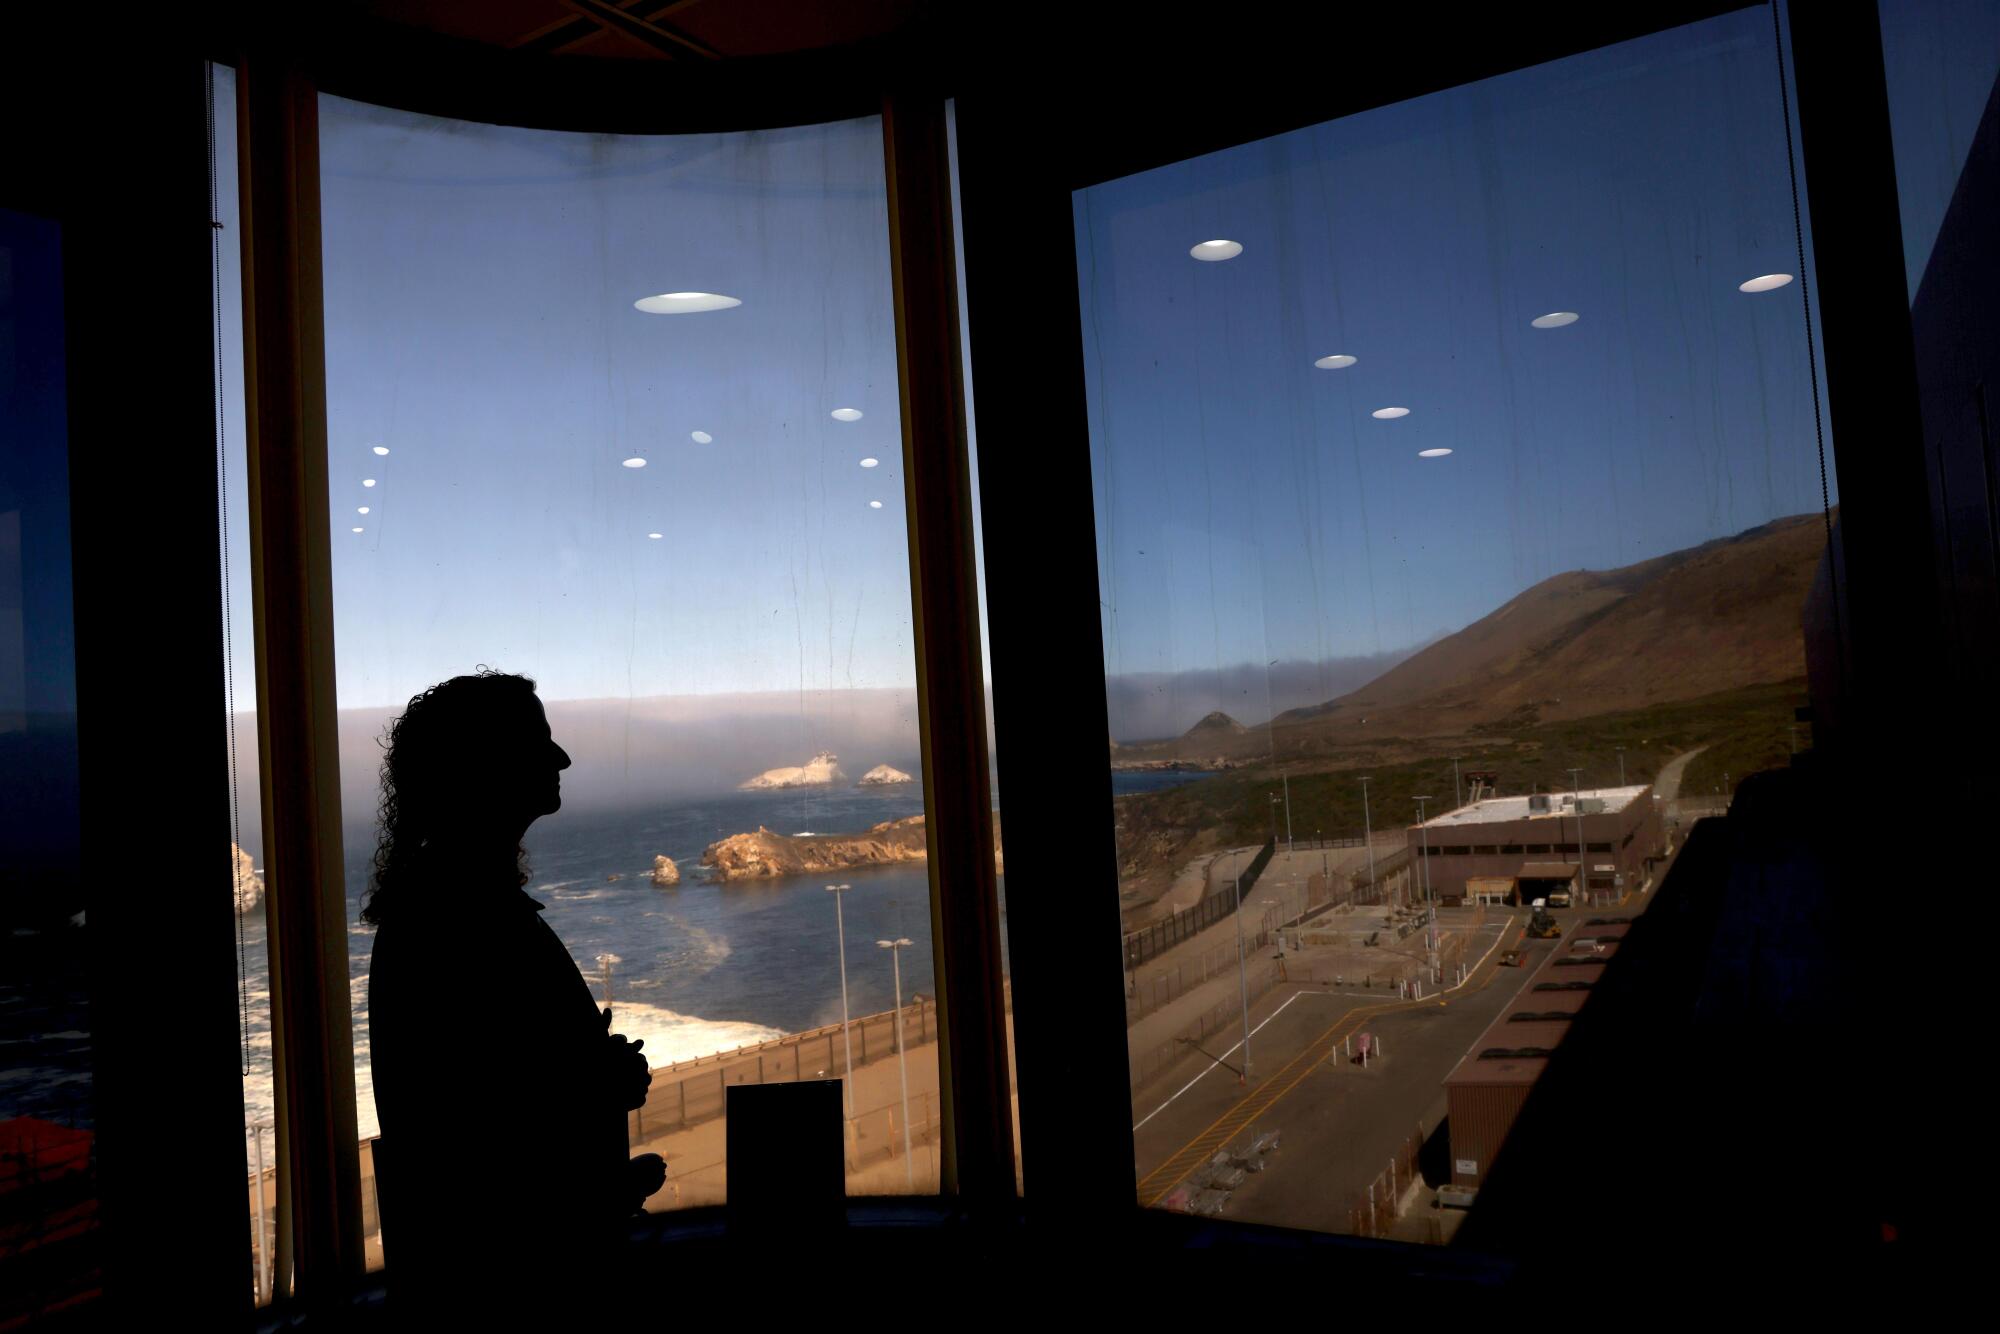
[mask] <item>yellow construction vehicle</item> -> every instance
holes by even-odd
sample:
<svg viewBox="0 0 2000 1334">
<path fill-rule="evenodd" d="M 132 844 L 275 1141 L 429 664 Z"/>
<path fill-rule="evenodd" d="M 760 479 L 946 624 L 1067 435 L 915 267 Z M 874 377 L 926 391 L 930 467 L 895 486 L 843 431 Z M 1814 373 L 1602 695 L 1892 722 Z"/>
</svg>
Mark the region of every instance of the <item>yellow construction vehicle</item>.
<svg viewBox="0 0 2000 1334">
<path fill-rule="evenodd" d="M 1546 900 L 1536 899 L 1533 903 L 1533 912 L 1525 931 L 1525 937 L 1539 939 L 1552 939 L 1561 937 L 1562 928 L 1546 910 Z"/>
</svg>

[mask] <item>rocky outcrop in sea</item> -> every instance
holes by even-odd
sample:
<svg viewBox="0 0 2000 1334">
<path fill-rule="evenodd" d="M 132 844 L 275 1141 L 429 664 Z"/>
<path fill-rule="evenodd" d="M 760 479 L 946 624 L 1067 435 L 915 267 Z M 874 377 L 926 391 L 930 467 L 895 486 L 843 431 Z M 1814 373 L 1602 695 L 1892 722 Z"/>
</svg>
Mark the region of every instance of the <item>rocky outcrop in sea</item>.
<svg viewBox="0 0 2000 1334">
<path fill-rule="evenodd" d="M 820 751 L 805 765 L 770 769 L 739 785 L 741 790 L 762 790 L 827 785 L 844 776 L 839 769 L 837 756 L 829 751 Z"/>
<path fill-rule="evenodd" d="M 261 902 L 265 889 L 263 876 L 255 870 L 252 858 L 239 847 L 232 842 L 233 892 L 235 912 L 240 915 L 255 909 Z"/>
<path fill-rule="evenodd" d="M 735 835 L 708 845 L 700 858 L 701 865 L 714 869 L 717 879 L 725 881 L 829 873 L 862 866 L 922 861 L 927 858 L 927 831 L 923 814 L 882 823 L 856 834 L 783 835 L 761 826 L 756 832 Z M 995 871 L 1005 873 L 1000 863 L 999 820 L 995 813 Z"/>
<path fill-rule="evenodd" d="M 858 785 L 865 786 L 900 784 L 914 782 L 913 776 L 886 764 L 880 764 L 871 769 L 859 780 Z"/>
<path fill-rule="evenodd" d="M 658 886 L 669 886 L 678 885 L 681 880 L 681 874 L 675 862 L 665 855 L 656 855 L 650 877 L 652 883 Z"/>
</svg>

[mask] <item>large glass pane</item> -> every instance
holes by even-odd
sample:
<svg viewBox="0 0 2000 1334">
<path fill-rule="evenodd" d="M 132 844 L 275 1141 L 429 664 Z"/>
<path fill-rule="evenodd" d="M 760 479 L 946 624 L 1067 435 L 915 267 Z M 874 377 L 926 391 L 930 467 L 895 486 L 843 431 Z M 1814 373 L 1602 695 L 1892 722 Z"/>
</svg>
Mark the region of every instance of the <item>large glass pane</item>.
<svg viewBox="0 0 2000 1334">
<path fill-rule="evenodd" d="M 1754 9 L 1080 190 L 1074 199 L 1125 940 L 1132 1089 L 1142 1203 L 1264 1222 L 1435 1241 L 1485 1181 L 1515 1112 L 1613 953 L 1620 923 L 1651 905 L 1688 823 L 1722 807 L 1747 773 L 1789 762 L 1806 675 L 1799 617 L 1829 530 L 1807 342 L 1780 76 L 1769 12 Z"/>
<path fill-rule="evenodd" d="M 2000 0 L 1882 0 L 1879 6 L 1886 87 L 1888 94 L 1909 289 L 1913 302 L 1921 290 L 1925 269 L 1991 106 L 2000 66 Z"/>
<path fill-rule="evenodd" d="M 1909 288 L 1937 573 L 1946 627 L 1946 667 L 1960 692 L 1983 695 L 2000 651 L 2000 390 L 2000 323 L 1994 318 L 2000 285 L 1994 238 L 2000 231 L 2000 0 L 1884 0 L 1880 9 L 1885 71 Z"/>
<path fill-rule="evenodd" d="M 986 619 L 982 509 L 980 503 L 977 439 L 974 412 L 974 382 L 965 275 L 961 204 L 958 182 L 960 167 L 955 102 L 946 103 L 956 250 L 960 330 L 967 441 L 971 471 L 971 498 L 975 522 L 972 531 L 980 615 L 983 680 L 985 684 L 986 725 L 995 820 L 999 820 L 999 769 L 994 722 L 990 643 L 990 628 Z M 1007 945 L 1004 861 L 996 847 L 996 879 L 1002 923 L 1001 946 L 1003 973 L 1008 1001 L 1007 1018 L 1008 1083 L 1014 1138 L 1017 1191 L 1022 1189 L 1022 1161 L 1011 1003 L 1013 982 Z"/>
<path fill-rule="evenodd" d="M 214 221 L 210 239 L 214 272 L 217 397 L 217 499 L 222 566 L 219 576 L 226 657 L 222 687 L 229 761 L 230 873 L 235 911 L 244 1086 L 245 1142 L 251 1228 L 251 1273 L 258 1305 L 289 1289 L 289 1277 L 276 1273 L 279 1160 L 268 942 L 268 897 L 261 816 L 253 594 L 250 557 L 247 437 L 243 375 L 241 238 L 239 228 L 235 71 L 214 65 L 210 87 Z"/>
<path fill-rule="evenodd" d="M 49 219 L 0 208 L 0 914 L 0 1042 L 5 1048 L 5 1074 L 0 1079 L 0 1329 L 86 1309 L 99 1295 L 93 1029 L 87 983 L 91 943 L 81 862 L 70 516 L 61 225 Z"/>
<path fill-rule="evenodd" d="M 519 902 L 509 865 L 482 877 L 465 864 L 388 873 L 387 915 L 368 914 L 388 727 L 420 691 L 487 666 L 532 677 L 569 767 L 560 773 L 561 806 L 527 829 L 524 889 L 617 1033 L 642 1041 L 653 1078 L 643 1106 L 625 1113 L 620 1153 L 663 1155 L 667 1177 L 648 1209 L 722 1201 L 725 1096 L 733 1084 L 841 1077 L 849 1068 L 848 1185 L 851 1193 L 935 1190 L 940 1116 L 923 817 L 880 122 L 872 119 L 761 133 L 657 137 L 564 134 L 449 122 L 324 97 L 321 108 L 330 489 L 347 875 L 362 1136 L 384 1131 L 395 1173 L 432 1170 L 395 1143 L 392 1045 L 439 1042 L 463 1051 L 475 1117 L 463 1142 L 513 1151 L 506 1173 L 521 1173 L 589 1095 L 551 1080 L 522 1024 L 556 1021 L 523 1007 L 520 977 L 494 967 L 482 944 L 498 910 Z M 391 954 L 398 902 L 431 905 L 420 956 Z M 399 784 L 396 841 L 412 854 L 428 833 L 412 805 L 438 793 Z M 388 1015 L 382 968 L 435 1006 Z M 412 763 L 421 743 L 408 729 L 395 743 Z M 488 780 L 444 762 L 455 785 Z"/>
</svg>

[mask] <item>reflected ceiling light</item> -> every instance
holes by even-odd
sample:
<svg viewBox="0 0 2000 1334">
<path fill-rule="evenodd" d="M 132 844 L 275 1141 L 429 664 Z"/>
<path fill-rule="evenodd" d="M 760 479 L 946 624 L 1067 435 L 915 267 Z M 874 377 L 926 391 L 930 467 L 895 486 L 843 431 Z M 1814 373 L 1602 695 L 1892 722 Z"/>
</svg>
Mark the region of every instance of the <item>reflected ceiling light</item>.
<svg viewBox="0 0 2000 1334">
<path fill-rule="evenodd" d="M 365 530 L 360 526 L 355 526 L 350 530 L 354 533 L 358 534 L 363 532 Z"/>
<path fill-rule="evenodd" d="M 388 448 L 380 445 L 375 445 L 372 451 L 376 456 L 387 456 L 390 452 Z"/>
<path fill-rule="evenodd" d="M 366 506 L 361 506 L 357 508 L 357 513 L 363 515 L 370 513 L 370 507 Z"/>
<path fill-rule="evenodd" d="M 705 445 L 713 442 L 713 438 L 711 434 L 705 431 L 700 430 L 696 430 L 691 433 L 692 440 L 696 443 Z"/>
<path fill-rule="evenodd" d="M 851 422 L 859 420 L 864 416 L 861 410 L 849 407 L 843 407 L 832 410 L 831 415 L 836 421 Z"/>
<path fill-rule="evenodd" d="M 1400 418 L 1408 415 L 1411 410 L 1406 407 L 1392 406 L 1374 410 L 1370 415 L 1377 419 L 1388 420 Z"/>
<path fill-rule="evenodd" d="M 376 480 L 372 478 L 363 479 L 362 484 L 364 488 L 372 488 L 376 486 Z"/>
<path fill-rule="evenodd" d="M 622 461 L 622 466 L 632 469 L 637 469 L 645 467 L 647 462 L 645 458 L 637 456 L 627 458 Z"/>
<path fill-rule="evenodd" d="M 1418 457 L 1423 458 L 1438 458 L 1453 454 L 1452 448 L 1437 447 L 1418 451 Z"/>
<path fill-rule="evenodd" d="M 1348 367 L 1356 364 L 1357 360 L 1356 356 L 1345 354 L 1336 354 L 1317 359 L 1314 363 L 1315 367 L 1323 369 L 1339 369 Z"/>
<path fill-rule="evenodd" d="M 1576 312 L 1558 311 L 1536 317 L 1530 321 L 1532 327 L 1539 329 L 1549 329 L 1563 327 L 1576 322 L 1580 317 Z"/>
<path fill-rule="evenodd" d="M 649 532 L 647 535 L 649 539 L 657 540 L 662 539 L 663 534 L 659 532 Z"/>
<path fill-rule="evenodd" d="M 698 313 L 732 308 L 742 304 L 739 299 L 721 294 L 691 291 L 671 292 L 642 298 L 634 302 L 635 308 L 645 313 L 658 314 Z"/>
<path fill-rule="evenodd" d="M 1747 293 L 1759 293 L 1778 289 L 1790 284 L 1795 279 L 1792 274 L 1774 273 L 1760 276 L 1739 284 L 1739 291 Z"/>
<path fill-rule="evenodd" d="M 878 500 L 872 500 L 868 502 L 871 509 L 881 509 L 883 506 L 882 502 Z"/>
<path fill-rule="evenodd" d="M 866 457 L 861 459 L 859 465 L 863 468 L 873 468 L 878 466 L 879 460 L 873 457 Z"/>
<path fill-rule="evenodd" d="M 1239 242 L 1225 239 L 1215 239 L 1198 243 L 1190 249 L 1190 255 L 1197 260 L 1214 262 L 1232 259 L 1242 253 L 1243 247 Z"/>
</svg>

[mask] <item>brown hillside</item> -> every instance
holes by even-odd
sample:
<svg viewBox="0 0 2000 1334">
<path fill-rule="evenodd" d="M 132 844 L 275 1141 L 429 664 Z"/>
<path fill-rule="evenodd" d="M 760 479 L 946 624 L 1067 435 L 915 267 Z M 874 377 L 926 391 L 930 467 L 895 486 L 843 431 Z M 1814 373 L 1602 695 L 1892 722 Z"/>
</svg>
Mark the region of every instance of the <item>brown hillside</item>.
<svg viewBox="0 0 2000 1334">
<path fill-rule="evenodd" d="M 1323 704 L 1278 715 L 1274 749 L 1295 754 L 1384 740 L 1460 733 L 1472 728 L 1578 718 L 1794 679 L 1804 674 L 1800 611 L 1825 542 L 1824 519 L 1814 514 L 1781 519 L 1737 535 L 1612 571 L 1567 572 L 1536 584 L 1485 618 L 1421 651 L 1361 689 Z"/>
</svg>

